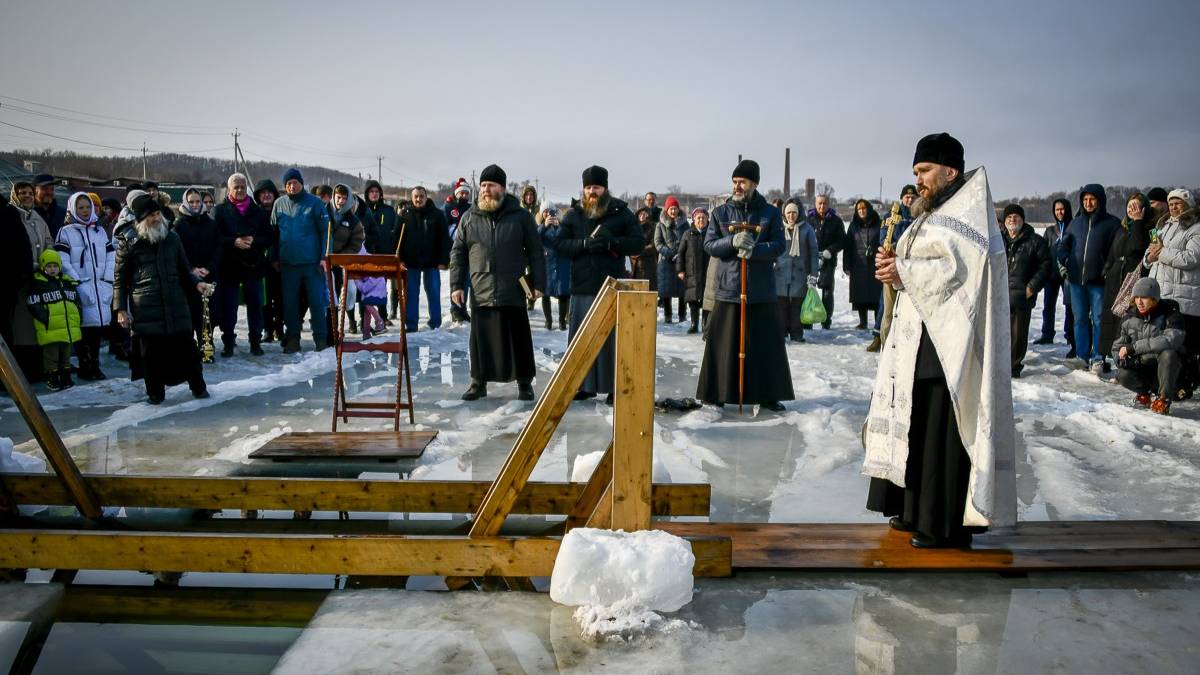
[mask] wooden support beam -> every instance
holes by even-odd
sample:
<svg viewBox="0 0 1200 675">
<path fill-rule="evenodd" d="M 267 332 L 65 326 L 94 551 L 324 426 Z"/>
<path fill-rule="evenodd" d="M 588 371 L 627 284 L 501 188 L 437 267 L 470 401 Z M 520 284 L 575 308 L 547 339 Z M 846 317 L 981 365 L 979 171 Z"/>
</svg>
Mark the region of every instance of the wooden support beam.
<svg viewBox="0 0 1200 675">
<path fill-rule="evenodd" d="M 474 537 L 489 537 L 498 533 L 515 500 L 522 490 L 558 424 L 570 405 L 575 394 L 614 326 L 616 313 L 618 281 L 609 278 L 602 287 L 536 405 L 478 511 L 470 535 Z"/>
<path fill-rule="evenodd" d="M 611 529 L 613 521 L 613 489 L 611 480 L 606 486 L 593 511 L 586 523 L 586 527 L 605 529 Z"/>
<path fill-rule="evenodd" d="M 578 527 L 586 525 L 600 502 L 602 496 L 607 490 L 612 481 L 613 451 L 613 444 L 611 440 L 608 446 L 594 470 L 579 499 L 568 512 L 565 524 L 565 531 Z"/>
<path fill-rule="evenodd" d="M 731 539 L 734 568 L 743 569 L 898 570 L 1012 572 L 1042 571 L 1200 569 L 1200 523 L 1188 521 L 1061 521 L 1020 523 L 1015 529 L 976 535 L 969 549 L 914 549 L 909 542 L 910 535 L 893 530 L 886 524 L 822 523 L 799 524 L 781 523 L 725 523 L 655 522 L 653 527 L 684 537 L 725 536 Z"/>
<path fill-rule="evenodd" d="M 443 537 L 217 534 L 144 533 L 117 531 L 83 531 L 0 529 L 0 568 L 139 570 L 172 570 L 218 573 L 344 574 L 348 575 L 481 577 L 486 576 L 523 577 L 550 576 L 561 540 L 541 537 L 491 537 L 483 538 Z M 701 537 L 692 543 L 697 562 L 692 572 L 698 576 L 728 576 L 731 572 L 731 544 L 727 538 Z"/>
<path fill-rule="evenodd" d="M 471 481 L 430 481 L 238 477 L 170 477 L 99 475 L 87 474 L 82 479 L 103 503 L 141 508 L 283 510 L 433 513 L 474 513 L 478 508 L 492 483 Z M 585 495 L 587 484 L 569 483 L 527 482 L 510 509 L 517 514 L 569 514 Z M 708 484 L 666 484 L 652 486 L 654 515 L 709 515 L 711 488 Z M 56 477 L 46 474 L 0 474 L 0 480 L 18 504 L 57 505 L 71 504 L 70 496 Z"/>
<path fill-rule="evenodd" d="M 656 305 L 657 296 L 654 292 L 618 292 L 616 323 L 616 370 L 615 374 L 612 494 L 612 527 L 630 532 L 649 528 L 651 517 L 651 486 L 654 414 Z"/>
<path fill-rule="evenodd" d="M 96 519 L 102 517 L 101 503 L 84 482 L 77 466 L 24 376 L 6 342 L 0 336 L 0 379 L 17 407 L 71 499 L 71 503 L 86 517 Z"/>
</svg>

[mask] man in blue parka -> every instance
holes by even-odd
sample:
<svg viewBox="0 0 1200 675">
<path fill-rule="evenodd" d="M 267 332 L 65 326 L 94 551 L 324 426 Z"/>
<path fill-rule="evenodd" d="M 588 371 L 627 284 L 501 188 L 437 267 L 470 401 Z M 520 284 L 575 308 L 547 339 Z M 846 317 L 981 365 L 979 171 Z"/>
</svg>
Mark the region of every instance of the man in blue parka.
<svg viewBox="0 0 1200 675">
<path fill-rule="evenodd" d="M 300 351 L 301 320 L 299 298 L 303 290 L 310 312 L 310 321 L 316 350 L 320 351 L 328 347 L 326 316 L 328 297 L 325 274 L 322 267 L 329 243 L 330 229 L 329 210 L 321 199 L 304 189 L 303 177 L 297 168 L 289 168 L 283 177 L 285 194 L 274 202 L 271 218 L 271 223 L 278 233 L 274 256 L 280 270 L 285 331 L 283 353 L 296 353 Z"/>
<path fill-rule="evenodd" d="M 745 404 L 759 404 L 765 409 L 777 412 L 784 410 L 781 401 L 794 399 L 789 366 L 777 309 L 774 264 L 786 247 L 780 211 L 768 203 L 757 190 L 760 176 L 759 165 L 752 160 L 742 160 L 732 173 L 732 197 L 714 209 L 705 235 L 704 250 L 713 259 L 709 264 L 717 266 L 715 300 L 698 383 L 697 397 L 705 402 L 720 405 L 739 402 L 741 338 L 741 303 L 745 302 L 745 337 L 744 396 L 740 400 Z M 747 273 L 745 299 L 741 297 L 743 259 Z"/>
</svg>

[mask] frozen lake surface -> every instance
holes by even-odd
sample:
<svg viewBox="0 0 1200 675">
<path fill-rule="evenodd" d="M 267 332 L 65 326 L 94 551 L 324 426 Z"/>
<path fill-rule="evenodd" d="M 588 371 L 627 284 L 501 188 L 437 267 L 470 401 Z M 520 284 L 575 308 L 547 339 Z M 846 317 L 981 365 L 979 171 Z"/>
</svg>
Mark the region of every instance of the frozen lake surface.
<svg viewBox="0 0 1200 675">
<path fill-rule="evenodd" d="M 281 672 L 534 672 L 612 670 L 620 672 L 776 672 L 797 669 L 819 672 L 1018 672 L 1022 671 L 1197 672 L 1190 635 L 1199 627 L 1196 576 L 1184 574 L 1128 575 L 1034 575 L 1022 580 L 984 575 L 748 575 L 700 582 L 695 600 L 677 614 L 697 627 L 637 645 L 587 645 L 570 639 L 559 612 L 544 594 L 450 594 L 413 591 L 335 591 L 278 664 Z M 83 470 L 111 474 L 254 475 L 362 475 L 387 478 L 492 480 L 533 406 L 515 401 L 516 384 L 491 385 L 488 399 L 467 403 L 458 399 L 468 383 L 467 327 L 446 327 L 409 335 L 418 428 L 438 429 L 441 434 L 418 461 L 394 464 L 270 464 L 246 459 L 260 445 L 286 431 L 328 430 L 332 400 L 334 352 L 283 356 L 275 344 L 255 360 L 242 340 L 237 356 L 206 367 L 211 399 L 194 401 L 184 385 L 171 389 L 163 406 L 147 405 L 141 384 L 122 379 L 120 363 L 106 362 L 110 380 L 40 397 Z M 877 362 L 845 301 L 847 280 L 841 276 L 833 331 L 807 331 L 808 343 L 786 348 L 797 397 L 781 414 L 739 415 L 735 406 L 655 416 L 656 481 L 711 483 L 713 520 L 755 522 L 880 522 L 863 508 L 866 492 L 859 435 Z M 1024 520 L 1200 518 L 1200 404 L 1185 401 L 1166 418 L 1129 407 L 1131 393 L 1063 362 L 1062 335 L 1054 346 L 1031 346 L 1024 378 L 1015 382 L 1019 515 Z M 596 400 L 573 404 L 534 472 L 534 480 L 569 481 L 576 458 L 606 447 L 613 409 Z M 693 396 L 704 344 L 680 324 L 659 324 L 656 397 Z M 360 355 L 348 371 L 352 395 L 389 396 L 395 372 L 383 356 Z M 540 393 L 566 347 L 566 332 L 544 330 L 539 306 L 531 315 Z M 40 455 L 10 401 L 0 398 L 0 436 L 11 436 L 18 451 Z M 346 429 L 386 428 L 386 424 L 355 419 Z M 330 578 L 313 578 L 296 584 L 330 587 Z M 1040 306 L 1030 333 L 1038 335 Z"/>
</svg>

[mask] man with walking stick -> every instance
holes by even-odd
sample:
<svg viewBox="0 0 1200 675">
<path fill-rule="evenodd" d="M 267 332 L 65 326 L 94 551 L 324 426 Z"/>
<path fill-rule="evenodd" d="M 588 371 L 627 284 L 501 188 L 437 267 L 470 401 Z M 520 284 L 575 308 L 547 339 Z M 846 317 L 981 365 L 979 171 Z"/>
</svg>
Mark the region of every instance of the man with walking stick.
<svg viewBox="0 0 1200 675">
<path fill-rule="evenodd" d="M 742 160 L 733 171 L 731 198 L 714 209 L 705 236 L 704 250 L 717 266 L 715 300 L 696 396 L 707 403 L 722 405 L 736 401 L 740 405 L 757 405 L 774 412 L 785 410 L 781 402 L 794 398 L 789 366 L 778 315 L 773 265 L 786 247 L 780 211 L 769 204 L 757 190 L 760 174 L 759 165 L 752 160 Z"/>
</svg>

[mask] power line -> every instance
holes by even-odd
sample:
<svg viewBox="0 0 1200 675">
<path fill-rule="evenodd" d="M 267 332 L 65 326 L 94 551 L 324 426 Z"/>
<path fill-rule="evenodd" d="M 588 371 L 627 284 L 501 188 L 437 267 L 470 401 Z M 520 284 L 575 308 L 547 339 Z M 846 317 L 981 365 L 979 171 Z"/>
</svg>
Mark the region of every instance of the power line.
<svg viewBox="0 0 1200 675">
<path fill-rule="evenodd" d="M 192 136 L 221 136 L 225 134 L 217 132 L 206 132 L 163 130 L 159 130 L 118 125 L 101 122 L 97 122 L 60 115 L 7 104 L 8 105 L 0 105 L 0 110 L 8 110 L 36 116 L 48 119 L 115 129 L 154 134 Z"/>
<path fill-rule="evenodd" d="M 118 117 L 102 115 L 95 113 L 87 112 L 46 104 L 11 96 L 0 94 L 0 98 L 16 101 L 30 105 L 102 119 L 106 119 L 138 124 L 143 124 L 164 127 L 172 127 L 184 129 L 203 129 L 216 130 L 222 128 L 217 126 L 184 125 L 168 123 L 161 123 Z"/>
<path fill-rule="evenodd" d="M 108 149 L 130 152 L 142 152 L 143 147 L 130 147 L 114 146 L 76 139 L 32 129 L 0 120 L 0 124 L 38 135 L 79 144 Z M 196 154 L 223 150 L 225 147 L 184 150 L 156 150 L 153 154 Z"/>
</svg>

